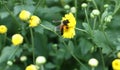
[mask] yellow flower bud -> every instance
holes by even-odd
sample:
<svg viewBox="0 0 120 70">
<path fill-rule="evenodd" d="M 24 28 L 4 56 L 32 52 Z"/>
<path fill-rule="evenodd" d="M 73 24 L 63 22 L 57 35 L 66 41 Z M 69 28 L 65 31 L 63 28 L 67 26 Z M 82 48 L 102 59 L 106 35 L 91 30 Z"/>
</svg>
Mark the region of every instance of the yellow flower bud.
<svg viewBox="0 0 120 70">
<path fill-rule="evenodd" d="M 7 27 L 4 25 L 0 25 L 0 34 L 3 34 L 7 32 Z"/>
<path fill-rule="evenodd" d="M 117 59 L 113 60 L 112 64 L 113 70 L 120 70 L 120 59 Z"/>
<path fill-rule="evenodd" d="M 12 41 L 13 45 L 16 45 L 14 46 L 19 45 L 23 42 L 23 37 L 19 34 L 14 34 L 12 37 Z"/>
<path fill-rule="evenodd" d="M 37 16 L 33 16 L 35 15 L 31 16 L 30 20 L 29 21 L 29 27 L 34 27 L 38 26 L 38 25 L 41 21 L 39 17 Z"/>
<path fill-rule="evenodd" d="M 25 70 L 37 70 L 37 69 L 35 65 L 31 64 L 32 65 L 27 66 Z"/>
<path fill-rule="evenodd" d="M 28 20 L 30 17 L 31 13 L 29 11 L 23 10 L 22 10 L 19 15 L 19 18 L 24 21 Z"/>
</svg>

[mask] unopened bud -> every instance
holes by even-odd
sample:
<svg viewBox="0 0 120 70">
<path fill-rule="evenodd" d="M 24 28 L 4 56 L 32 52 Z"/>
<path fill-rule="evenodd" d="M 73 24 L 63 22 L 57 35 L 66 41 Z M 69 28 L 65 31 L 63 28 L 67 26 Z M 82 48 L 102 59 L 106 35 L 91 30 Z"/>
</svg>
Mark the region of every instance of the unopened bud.
<svg viewBox="0 0 120 70">
<path fill-rule="evenodd" d="M 90 17 L 93 18 L 95 17 L 92 12 L 91 14 L 90 12 Z"/>
<path fill-rule="evenodd" d="M 108 8 L 108 6 L 110 5 L 106 4 L 105 3 L 104 8 Z"/>
<path fill-rule="evenodd" d="M 95 67 L 98 66 L 98 60 L 94 58 L 91 58 L 88 62 L 88 63 L 91 67 Z"/>
<path fill-rule="evenodd" d="M 76 8 L 75 7 L 71 7 L 70 11 L 73 13 L 76 13 Z"/>
<path fill-rule="evenodd" d="M 69 5 L 65 5 L 64 8 L 65 9 L 70 9 L 70 6 Z"/>
<path fill-rule="evenodd" d="M 41 65 L 45 63 L 46 63 L 46 58 L 43 56 L 38 56 L 36 59 L 36 63 L 37 65 Z"/>
<path fill-rule="evenodd" d="M 100 15 L 100 11 L 96 9 L 95 8 L 92 12 L 94 16 L 96 16 Z"/>
<path fill-rule="evenodd" d="M 118 52 L 117 55 L 118 58 L 120 58 L 120 52 Z"/>
<path fill-rule="evenodd" d="M 86 2 L 85 4 L 84 2 L 81 6 L 82 8 L 86 8 L 87 6 Z"/>
<path fill-rule="evenodd" d="M 21 56 L 20 59 L 20 61 L 25 62 L 27 59 L 27 57 L 25 56 Z"/>
<path fill-rule="evenodd" d="M 11 61 L 7 61 L 7 65 L 12 66 L 13 64 L 13 62 Z"/>
<path fill-rule="evenodd" d="M 106 19 L 103 21 L 107 22 L 111 22 L 112 18 L 112 16 L 110 15 L 104 18 Z"/>
</svg>

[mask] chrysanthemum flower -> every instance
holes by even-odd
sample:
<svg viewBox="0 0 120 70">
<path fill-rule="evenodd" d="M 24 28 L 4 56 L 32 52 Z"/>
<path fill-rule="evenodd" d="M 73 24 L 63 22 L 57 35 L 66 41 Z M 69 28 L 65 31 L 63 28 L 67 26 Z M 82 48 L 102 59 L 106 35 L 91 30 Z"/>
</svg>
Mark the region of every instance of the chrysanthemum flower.
<svg viewBox="0 0 120 70">
<path fill-rule="evenodd" d="M 18 34 L 14 34 L 12 37 L 12 41 L 13 45 L 16 45 L 14 46 L 19 45 L 23 42 L 23 38 L 22 35 Z"/>
<path fill-rule="evenodd" d="M 37 69 L 35 65 L 31 64 L 32 65 L 27 66 L 25 70 L 37 70 Z"/>
<path fill-rule="evenodd" d="M 75 30 L 76 22 L 75 18 L 72 13 L 68 13 L 70 14 L 66 14 L 65 17 L 62 18 L 62 36 L 65 38 L 73 38 L 75 35 Z"/>
<path fill-rule="evenodd" d="M 33 17 L 32 15 L 29 21 L 29 27 L 34 27 L 38 26 L 38 25 L 40 22 L 41 21 L 39 17 L 33 15 Z"/>
<path fill-rule="evenodd" d="M 7 27 L 4 25 L 0 25 L 0 34 L 3 34 L 7 32 Z"/>
<path fill-rule="evenodd" d="M 19 15 L 19 18 L 24 21 L 28 20 L 30 18 L 31 14 L 29 11 L 23 10 L 22 10 Z"/>
<path fill-rule="evenodd" d="M 113 70 L 120 70 L 120 59 L 117 59 L 113 60 L 112 64 Z"/>
</svg>

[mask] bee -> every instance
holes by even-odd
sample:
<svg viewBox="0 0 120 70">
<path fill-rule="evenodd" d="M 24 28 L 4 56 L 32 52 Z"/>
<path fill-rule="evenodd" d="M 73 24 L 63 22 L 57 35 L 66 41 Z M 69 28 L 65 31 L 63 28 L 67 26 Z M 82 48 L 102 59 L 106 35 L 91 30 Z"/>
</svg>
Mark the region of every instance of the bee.
<svg viewBox="0 0 120 70">
<path fill-rule="evenodd" d="M 68 29 L 68 25 L 69 21 L 68 20 L 64 20 L 60 22 L 62 23 L 60 25 L 56 26 L 55 31 L 60 31 L 60 34 L 63 35 L 63 32 L 64 28 Z M 54 22 L 56 22 L 55 20 Z M 58 22 L 58 21 L 57 20 L 57 22 Z"/>
<path fill-rule="evenodd" d="M 68 25 L 69 21 L 68 20 L 64 20 L 64 22 L 63 20 L 59 26 L 59 30 L 60 28 L 61 35 L 63 35 L 63 32 L 64 28 L 68 29 Z"/>
</svg>

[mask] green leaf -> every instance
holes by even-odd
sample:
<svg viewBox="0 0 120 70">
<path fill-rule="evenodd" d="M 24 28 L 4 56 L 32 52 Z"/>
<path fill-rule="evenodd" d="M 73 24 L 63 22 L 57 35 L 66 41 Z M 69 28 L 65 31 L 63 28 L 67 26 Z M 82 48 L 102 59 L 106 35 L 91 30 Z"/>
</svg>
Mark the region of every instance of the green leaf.
<svg viewBox="0 0 120 70">
<path fill-rule="evenodd" d="M 40 17 L 50 21 L 53 20 L 62 20 L 60 18 L 62 17 L 60 13 L 62 10 L 62 8 L 58 7 L 53 7 L 49 8 L 39 8 L 38 15 L 39 13 Z M 57 17 L 56 18 L 56 16 L 57 16 Z"/>
<path fill-rule="evenodd" d="M 4 12 L 0 12 L 0 18 L 3 19 L 9 16 L 9 13 L 5 11 Z"/>
<path fill-rule="evenodd" d="M 72 41 L 69 41 L 68 43 L 68 47 L 71 52 L 73 53 L 74 47 L 74 46 Z"/>
<path fill-rule="evenodd" d="M 94 31 L 93 40 L 97 46 L 102 48 L 102 52 L 106 54 L 107 54 L 112 51 L 110 47 L 111 46 L 107 41 L 103 32 L 98 30 L 96 30 Z M 107 36 L 108 38 L 110 37 L 108 36 Z"/>
<path fill-rule="evenodd" d="M 89 31 L 87 32 L 91 33 L 91 29 L 89 25 L 87 24 L 89 23 L 84 23 L 82 24 L 86 31 Z"/>
<path fill-rule="evenodd" d="M 55 64 L 48 62 L 50 63 L 45 64 L 45 67 L 48 69 L 52 69 L 56 67 L 56 65 L 53 65 Z"/>
<path fill-rule="evenodd" d="M 19 14 L 21 10 L 26 10 L 30 12 L 31 14 L 35 9 L 36 8 L 32 5 L 28 6 L 30 5 L 18 5 L 14 6 L 14 12 L 13 10 L 14 15 L 18 16 L 16 15 Z"/>
<path fill-rule="evenodd" d="M 1 63 L 8 60 L 9 59 L 13 60 L 16 56 L 19 57 L 22 52 L 22 49 L 18 47 L 14 47 L 14 46 L 7 46 L 7 47 L 5 47 L 2 51 L 2 53 L 0 57 L 0 63 Z M 12 56 L 11 56 L 12 55 Z M 11 57 L 11 58 L 10 58 Z"/>
<path fill-rule="evenodd" d="M 39 25 L 40 26 L 38 26 L 34 28 L 35 32 L 37 32 L 41 34 L 45 33 L 44 32 L 43 28 L 44 29 L 43 27 Z"/>
<path fill-rule="evenodd" d="M 51 23 L 47 21 L 43 21 L 42 24 L 49 29 L 53 30 L 54 31 L 55 30 L 55 26 L 51 24 Z"/>
<path fill-rule="evenodd" d="M 83 38 L 82 37 L 79 44 L 81 52 L 83 55 L 84 55 L 88 53 L 91 49 L 93 46 L 89 41 Z"/>
<path fill-rule="evenodd" d="M 103 47 L 105 43 L 106 44 L 107 44 L 106 39 L 103 33 L 104 32 L 98 31 L 100 30 L 95 30 L 94 33 L 93 37 L 93 41 L 99 46 L 97 47 Z"/>
</svg>

